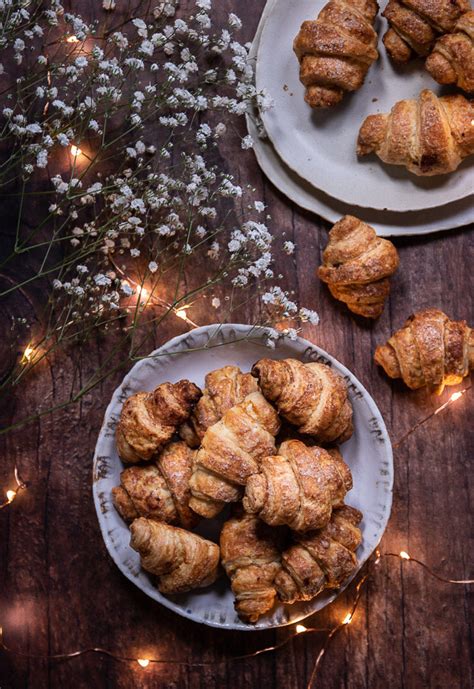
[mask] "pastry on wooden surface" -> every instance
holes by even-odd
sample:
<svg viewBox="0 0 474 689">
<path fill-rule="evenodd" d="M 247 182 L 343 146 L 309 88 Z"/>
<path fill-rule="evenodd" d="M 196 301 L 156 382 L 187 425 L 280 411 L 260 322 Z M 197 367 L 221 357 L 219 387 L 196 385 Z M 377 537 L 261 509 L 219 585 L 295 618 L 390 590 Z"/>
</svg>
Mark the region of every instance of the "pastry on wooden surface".
<svg viewBox="0 0 474 689">
<path fill-rule="evenodd" d="M 280 427 L 280 423 L 277 412 L 266 400 L 260 392 L 254 392 L 246 397 L 244 401 L 228 410 L 219 422 L 207 429 L 195 458 L 194 470 L 190 482 L 192 497 L 190 501 L 190 507 L 203 517 L 214 517 L 220 512 L 226 502 L 237 502 L 242 496 L 243 488 L 249 476 L 257 471 L 261 458 L 275 453 L 275 439 Z"/>
<path fill-rule="evenodd" d="M 435 309 L 426 309 L 411 316 L 402 328 L 394 333 L 385 345 L 377 347 L 374 357 L 375 362 L 382 367 L 390 378 L 401 378 L 410 389 L 417 389 L 427 387 L 434 391 L 441 393 L 445 386 L 455 385 L 461 382 L 474 367 L 474 331 L 463 321 L 453 321 L 442 311 Z"/>
<path fill-rule="evenodd" d="M 361 542 L 361 532 L 359 526 L 363 514 L 356 509 L 346 505 L 333 511 L 330 522 L 321 530 L 295 536 L 295 543 L 282 554 L 282 567 L 275 577 L 275 585 L 280 600 L 285 603 L 309 600 L 326 588 L 339 588 L 357 568 L 356 550 Z"/>
<path fill-rule="evenodd" d="M 323 264 L 319 269 L 319 277 L 326 282 L 331 293 L 335 298 L 346 303 L 349 309 L 359 315 L 370 318 L 378 318 L 381 314 L 390 291 L 389 277 L 398 269 L 399 260 L 396 248 L 389 240 L 378 237 L 372 227 L 355 217 L 346 215 L 334 225 L 329 234 L 329 242 L 323 253 Z"/>
<path fill-rule="evenodd" d="M 300 80 L 306 88 L 305 100 L 312 108 L 332 107 L 341 101 L 345 92 L 358 90 L 362 85 L 367 72 L 372 63 L 378 58 L 377 45 L 377 35 L 373 27 L 378 8 L 376 0 L 331 0 L 323 7 L 316 20 L 304 21 L 294 41 L 294 51 L 300 63 Z"/>
<path fill-rule="evenodd" d="M 274 606 L 276 595 L 274 584 L 275 576 L 280 568 L 280 550 L 281 534 L 278 529 L 272 529 L 254 516 L 240 513 L 224 523 L 220 538 L 221 562 L 231 582 L 231 587 L 235 597 L 234 606 L 240 618 L 245 622 L 254 623 Z"/>
<path fill-rule="evenodd" d="M 188 507 L 191 496 L 189 485 L 195 452 L 182 441 L 169 443 L 160 453 L 155 461 L 145 465 L 137 465 L 126 468 L 121 474 L 121 485 L 112 489 L 113 500 L 117 510 L 126 521 L 132 521 L 140 517 L 145 517 L 181 526 L 185 528 L 192 528 L 198 521 L 198 516 Z"/>
<path fill-rule="evenodd" d="M 308 447 L 299 440 L 290 440 L 282 443 L 276 456 L 267 457 L 261 460 L 259 472 L 251 476 L 247 482 L 243 504 L 245 511 L 255 515 L 271 526 L 286 525 L 296 531 L 306 531 L 323 528 L 329 521 L 334 507 L 342 507 L 346 493 L 352 488 L 352 478 L 350 470 L 337 450 L 331 453 L 316 446 Z"/>
<path fill-rule="evenodd" d="M 382 14 L 388 20 L 389 28 L 383 37 L 383 41 L 388 54 L 396 63 L 405 63 L 417 55 L 422 56 L 428 55 L 436 39 L 440 35 L 453 31 L 455 25 L 460 16 L 470 10 L 470 0 L 390 0 Z"/>
<path fill-rule="evenodd" d="M 211 372 L 206 375 L 203 395 L 195 407 L 189 419 L 180 429 L 180 434 L 190 447 L 198 447 L 207 429 L 219 421 L 227 410 L 239 403 L 248 395 L 258 390 L 258 384 L 250 373 L 242 373 L 238 366 L 229 365 Z"/>
<path fill-rule="evenodd" d="M 116 431 L 116 441 L 119 455 L 124 462 L 134 463 L 144 460 L 150 460 L 172 437 L 178 428 L 189 416 L 194 405 L 201 396 L 201 391 L 197 386 L 186 380 L 182 380 L 175 384 L 169 383 L 160 384 L 153 392 L 140 392 L 133 395 L 125 401 Z"/>
<path fill-rule="evenodd" d="M 427 176 L 446 174 L 457 169 L 463 159 L 474 153 L 474 104 L 460 94 L 438 97 L 430 90 L 423 90 L 417 100 L 408 99 L 397 102 L 389 113 L 368 116 L 360 128 L 356 153 L 361 157 L 375 152 L 381 160 L 388 164 L 403 166 L 416 175 Z"/>
<path fill-rule="evenodd" d="M 164 594 L 175 594 L 210 585 L 216 580 L 218 573 L 220 551 L 217 545 L 189 531 L 160 522 L 142 517 L 133 521 L 130 527 L 131 535 L 130 545 L 140 554 L 141 565 L 144 569 L 157 577 L 159 591 Z"/>
<path fill-rule="evenodd" d="M 437 40 L 431 53 L 425 63 L 426 69 L 437 82 L 445 85 L 454 84 L 468 93 L 474 92 L 474 11 L 472 10 L 462 15 L 457 22 L 452 32 L 443 36 Z"/>
<path fill-rule="evenodd" d="M 352 407 L 348 399 L 345 381 L 327 365 L 318 363 L 304 363 L 292 358 L 283 360 L 260 359 L 252 368 L 252 373 L 258 380 L 264 396 L 275 405 L 280 415 L 295 426 L 300 433 L 311 436 L 322 443 L 343 442 L 351 436 L 353 431 L 352 420 Z"/>
</svg>

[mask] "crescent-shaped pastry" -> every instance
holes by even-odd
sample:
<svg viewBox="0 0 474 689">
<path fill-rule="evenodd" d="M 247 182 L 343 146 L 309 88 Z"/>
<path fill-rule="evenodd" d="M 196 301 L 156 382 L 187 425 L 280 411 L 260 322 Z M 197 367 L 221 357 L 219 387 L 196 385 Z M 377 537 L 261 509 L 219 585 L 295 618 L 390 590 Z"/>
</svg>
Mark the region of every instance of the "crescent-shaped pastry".
<svg viewBox="0 0 474 689">
<path fill-rule="evenodd" d="M 261 462 L 259 471 L 248 479 L 242 505 L 246 512 L 253 514 L 271 526 L 286 525 L 295 531 L 302 532 L 322 528 L 329 522 L 333 509 L 343 505 L 345 495 L 352 487 L 352 478 L 350 470 L 343 460 L 338 450 L 327 451 L 316 446 L 310 447 L 298 440 L 290 440 L 282 443 L 276 456 L 264 458 Z"/>
<path fill-rule="evenodd" d="M 264 396 L 277 406 L 278 413 L 297 428 L 300 433 L 311 436 L 322 443 L 343 442 L 352 435 L 352 407 L 348 399 L 345 381 L 327 365 L 318 363 L 310 363 L 304 364 L 294 359 L 277 360 L 261 359 L 252 367 L 252 373 L 258 380 Z"/>
<path fill-rule="evenodd" d="M 194 405 L 201 396 L 201 391 L 197 386 L 187 380 L 182 380 L 175 384 L 169 383 L 160 384 L 153 392 L 140 392 L 133 395 L 124 402 L 116 432 L 116 438 L 118 453 L 124 462 L 134 463 L 144 460 L 150 460 L 172 437 L 178 428 L 189 416 Z"/>
<path fill-rule="evenodd" d="M 442 311 L 435 309 L 427 309 L 410 316 L 403 327 L 394 333 L 385 344 L 377 347 L 374 357 L 375 362 L 383 368 L 389 377 L 402 379 L 409 388 L 416 389 L 426 387 L 440 394 L 446 386 L 459 384 L 474 368 L 474 331 L 463 321 L 453 321 Z"/>
</svg>

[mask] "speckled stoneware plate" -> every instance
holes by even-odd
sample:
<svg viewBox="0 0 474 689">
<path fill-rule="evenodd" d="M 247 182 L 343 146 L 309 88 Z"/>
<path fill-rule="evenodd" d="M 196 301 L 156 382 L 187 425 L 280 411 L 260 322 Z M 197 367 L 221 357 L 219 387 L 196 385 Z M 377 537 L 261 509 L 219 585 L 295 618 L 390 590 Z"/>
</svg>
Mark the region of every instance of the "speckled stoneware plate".
<svg viewBox="0 0 474 689">
<path fill-rule="evenodd" d="M 316 188 L 343 202 L 377 210 L 412 211 L 438 207 L 473 194 L 474 185 L 474 166 L 472 157 L 465 160 L 457 170 L 450 174 L 431 177 L 417 177 L 402 167 L 384 164 L 374 155 L 358 159 L 356 153 L 356 144 L 359 128 L 366 117 L 371 114 L 389 112 L 394 104 L 401 99 L 416 98 L 422 89 L 427 88 L 438 94 L 443 93 L 443 87 L 439 86 L 424 69 L 421 60 L 416 60 L 403 68 L 395 68 L 387 56 L 381 38 L 387 27 L 386 20 L 379 14 L 376 25 L 379 36 L 379 60 L 371 66 L 362 89 L 347 96 L 338 106 L 328 109 L 313 110 L 304 102 L 304 88 L 300 82 L 298 61 L 292 49 L 293 40 L 304 20 L 315 18 L 327 0 L 276 0 L 268 14 L 262 30 L 257 58 L 256 75 L 257 90 L 267 89 L 275 101 L 275 106 L 262 115 L 265 128 L 278 154 L 288 167 Z M 382 11 L 387 0 L 382 0 L 379 4 Z"/>
<path fill-rule="evenodd" d="M 159 593 L 148 574 L 140 568 L 139 556 L 129 545 L 129 530 L 112 505 L 111 489 L 119 483 L 123 466 L 117 454 L 114 435 L 123 402 L 130 395 L 141 390 L 151 390 L 164 381 L 176 382 L 184 377 L 203 387 L 206 372 L 233 363 L 248 371 L 256 360 L 265 356 L 277 359 L 292 357 L 305 361 L 321 361 L 332 367 L 346 378 L 354 413 L 354 435 L 340 448 L 352 471 L 354 487 L 347 496 L 347 503 L 359 508 L 364 514 L 362 525 L 363 541 L 356 554 L 361 566 L 374 550 L 383 535 L 391 511 L 393 475 L 393 464 L 391 444 L 381 415 L 373 400 L 355 376 L 332 357 L 308 341 L 300 338 L 295 341 L 281 339 L 272 350 L 266 346 L 268 331 L 264 328 L 253 328 L 247 325 L 228 324 L 223 326 L 212 325 L 199 328 L 172 340 L 135 365 L 115 392 L 107 409 L 95 452 L 93 472 L 93 495 L 103 537 L 109 553 L 122 572 L 147 595 L 179 614 L 198 622 L 225 629 L 248 630 L 272 628 L 298 622 L 333 601 L 339 592 L 327 592 L 306 603 L 289 606 L 278 605 L 254 625 L 245 624 L 237 617 L 228 580 L 223 575 L 213 586 L 183 595 L 166 597 Z M 203 535 L 217 541 L 222 520 L 211 520 L 196 530 Z"/>
<path fill-rule="evenodd" d="M 301 207 L 314 213 L 333 224 L 343 216 L 354 212 L 353 206 L 332 197 L 311 185 L 285 164 L 276 151 L 269 137 L 262 138 L 256 125 L 256 113 L 246 113 L 247 128 L 254 141 L 253 149 L 259 166 L 272 183 L 289 199 Z M 372 225 L 378 234 L 385 237 L 424 234 L 462 227 L 474 221 L 474 208 L 471 196 L 437 208 L 420 211 L 400 212 L 383 211 L 360 207 L 356 210 L 358 217 Z M 256 60 L 263 25 L 276 0 L 267 0 L 250 52 L 250 58 Z"/>
</svg>

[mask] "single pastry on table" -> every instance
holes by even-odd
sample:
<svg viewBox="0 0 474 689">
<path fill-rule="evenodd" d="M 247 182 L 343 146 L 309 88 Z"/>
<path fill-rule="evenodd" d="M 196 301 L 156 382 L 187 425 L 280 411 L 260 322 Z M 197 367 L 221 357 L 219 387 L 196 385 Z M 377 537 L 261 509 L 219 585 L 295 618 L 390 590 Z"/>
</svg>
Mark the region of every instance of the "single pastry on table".
<svg viewBox="0 0 474 689">
<path fill-rule="evenodd" d="M 254 623 L 274 606 L 276 595 L 274 580 L 280 568 L 280 556 L 283 534 L 279 529 L 272 529 L 254 516 L 237 511 L 237 515 L 225 522 L 222 529 L 220 538 L 221 562 L 231 582 L 231 587 L 235 597 L 234 606 L 240 618 L 245 622 Z"/>
<path fill-rule="evenodd" d="M 198 447 L 202 440 L 207 429 L 219 421 L 227 410 L 243 401 L 247 395 L 258 391 L 258 384 L 250 373 L 244 373 L 236 366 L 228 365 L 207 374 L 205 378 L 205 388 L 202 396 L 195 407 L 189 419 L 180 427 L 180 435 L 190 447 Z"/>
<path fill-rule="evenodd" d="M 304 364 L 295 359 L 276 360 L 268 359 L 261 359 L 252 367 L 252 373 L 257 379 L 264 396 L 275 405 L 281 416 L 295 426 L 300 433 L 310 436 L 322 443 L 342 443 L 350 438 L 353 432 L 352 419 L 352 407 L 348 399 L 347 388 L 343 378 L 334 372 L 329 366 L 319 363 L 310 363 Z"/>
<path fill-rule="evenodd" d="M 124 402 L 116 432 L 116 439 L 119 456 L 125 462 L 134 463 L 151 459 L 172 437 L 179 427 L 190 415 L 193 407 L 202 394 L 198 387 L 187 380 L 182 380 L 177 383 L 164 383 L 160 385 L 152 392 L 140 392 L 133 395 Z"/>
<path fill-rule="evenodd" d="M 457 22 L 452 32 L 443 36 L 437 40 L 431 53 L 425 63 L 426 69 L 437 82 L 444 85 L 454 84 L 468 93 L 474 92 L 474 11 L 471 10 L 462 15 Z"/>
<path fill-rule="evenodd" d="M 331 107 L 340 102 L 346 92 L 358 90 L 363 84 L 367 71 L 378 57 L 377 46 L 377 35 L 373 27 L 378 8 L 376 0 L 331 0 L 323 8 L 316 19 L 304 21 L 294 41 L 294 51 L 300 63 L 300 80 L 306 88 L 305 100 L 312 108 Z"/>
<path fill-rule="evenodd" d="M 352 474 L 337 449 L 329 452 L 317 446 L 309 447 L 299 440 L 290 440 L 282 443 L 278 451 L 278 455 L 264 458 L 261 462 L 259 471 L 248 479 L 243 500 L 243 506 L 245 511 L 256 516 L 271 526 L 286 525 L 295 531 L 302 532 L 322 528 L 329 522 L 333 509 L 343 505 L 345 495 L 352 487 Z"/>
<path fill-rule="evenodd" d="M 390 0 L 382 14 L 388 20 L 389 28 L 383 37 L 383 41 L 387 52 L 393 61 L 400 64 L 408 62 L 412 57 L 428 55 L 436 39 L 440 35 L 451 32 L 460 16 L 471 9 L 469 0 Z"/>
<path fill-rule="evenodd" d="M 203 517 L 211 518 L 217 515 L 227 502 L 236 502 L 241 499 L 244 487 L 249 476 L 259 470 L 259 461 L 264 457 L 275 453 L 275 438 L 280 428 L 280 421 L 277 413 L 260 392 L 254 392 L 246 397 L 243 401 L 227 411 L 219 422 L 207 429 L 195 458 L 194 467 L 190 482 L 192 496 L 189 504 L 192 509 Z"/>
<path fill-rule="evenodd" d="M 447 174 L 457 169 L 463 159 L 474 153 L 474 103 L 469 101 L 462 94 L 438 97 L 431 91 L 423 89 L 417 100 L 409 99 L 396 102 L 390 113 L 371 115 L 367 117 L 360 128 L 357 146 L 357 154 L 362 157 L 374 152 L 382 161 L 388 164 L 405 166 L 412 173 L 419 176 L 429 176 Z"/>
<path fill-rule="evenodd" d="M 383 368 L 389 377 L 402 379 L 409 388 L 416 389 L 426 387 L 440 394 L 446 386 L 459 384 L 474 368 L 474 331 L 463 321 L 453 321 L 442 311 L 435 309 L 427 309 L 410 316 L 403 327 L 394 333 L 385 344 L 377 347 L 374 357 L 375 362 Z"/>
<path fill-rule="evenodd" d="M 160 453 L 154 461 L 144 465 L 136 465 L 126 468 L 120 475 L 121 485 L 112 489 L 113 500 L 117 510 L 128 523 L 140 517 L 145 517 L 181 526 L 185 528 L 193 528 L 200 518 L 188 507 L 191 496 L 189 485 L 195 452 L 182 441 L 169 443 Z"/>
<path fill-rule="evenodd" d="M 329 242 L 323 253 L 323 263 L 318 272 L 320 279 L 327 283 L 331 294 L 337 299 L 345 303 L 352 312 L 368 318 L 378 318 L 383 311 L 385 301 L 390 291 L 389 279 L 398 268 L 399 260 L 396 248 L 389 240 L 378 237 L 374 228 L 353 216 L 346 215 L 333 226 L 329 233 Z"/>
<path fill-rule="evenodd" d="M 284 603 L 291 603 L 310 600 L 326 588 L 339 588 L 353 573 L 357 567 L 357 559 L 355 553 L 363 538 L 359 527 L 363 515 L 355 508 L 345 505 L 334 510 L 330 521 L 323 529 L 305 534 L 295 535 L 295 544 L 291 546 L 282 554 L 281 567 L 275 578 L 275 585 L 280 600 Z"/>
<path fill-rule="evenodd" d="M 147 518 L 142 517 L 133 521 L 130 527 L 131 535 L 130 546 L 140 554 L 141 566 L 148 572 L 156 576 L 158 580 L 158 590 L 164 594 L 176 594 L 207 586 L 214 583 L 218 575 L 219 567 L 220 551 L 217 545 L 189 531 Z"/>
</svg>

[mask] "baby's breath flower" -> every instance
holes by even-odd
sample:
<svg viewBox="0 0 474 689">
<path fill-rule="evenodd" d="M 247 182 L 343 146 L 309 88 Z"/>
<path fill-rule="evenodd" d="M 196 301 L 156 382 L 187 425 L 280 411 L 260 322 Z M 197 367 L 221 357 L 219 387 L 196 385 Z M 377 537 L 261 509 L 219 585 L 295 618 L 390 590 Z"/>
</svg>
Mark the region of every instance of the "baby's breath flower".
<svg viewBox="0 0 474 689">
<path fill-rule="evenodd" d="M 253 147 L 254 143 L 253 139 L 249 134 L 242 139 L 241 144 L 241 148 L 245 150 Z"/>
</svg>

